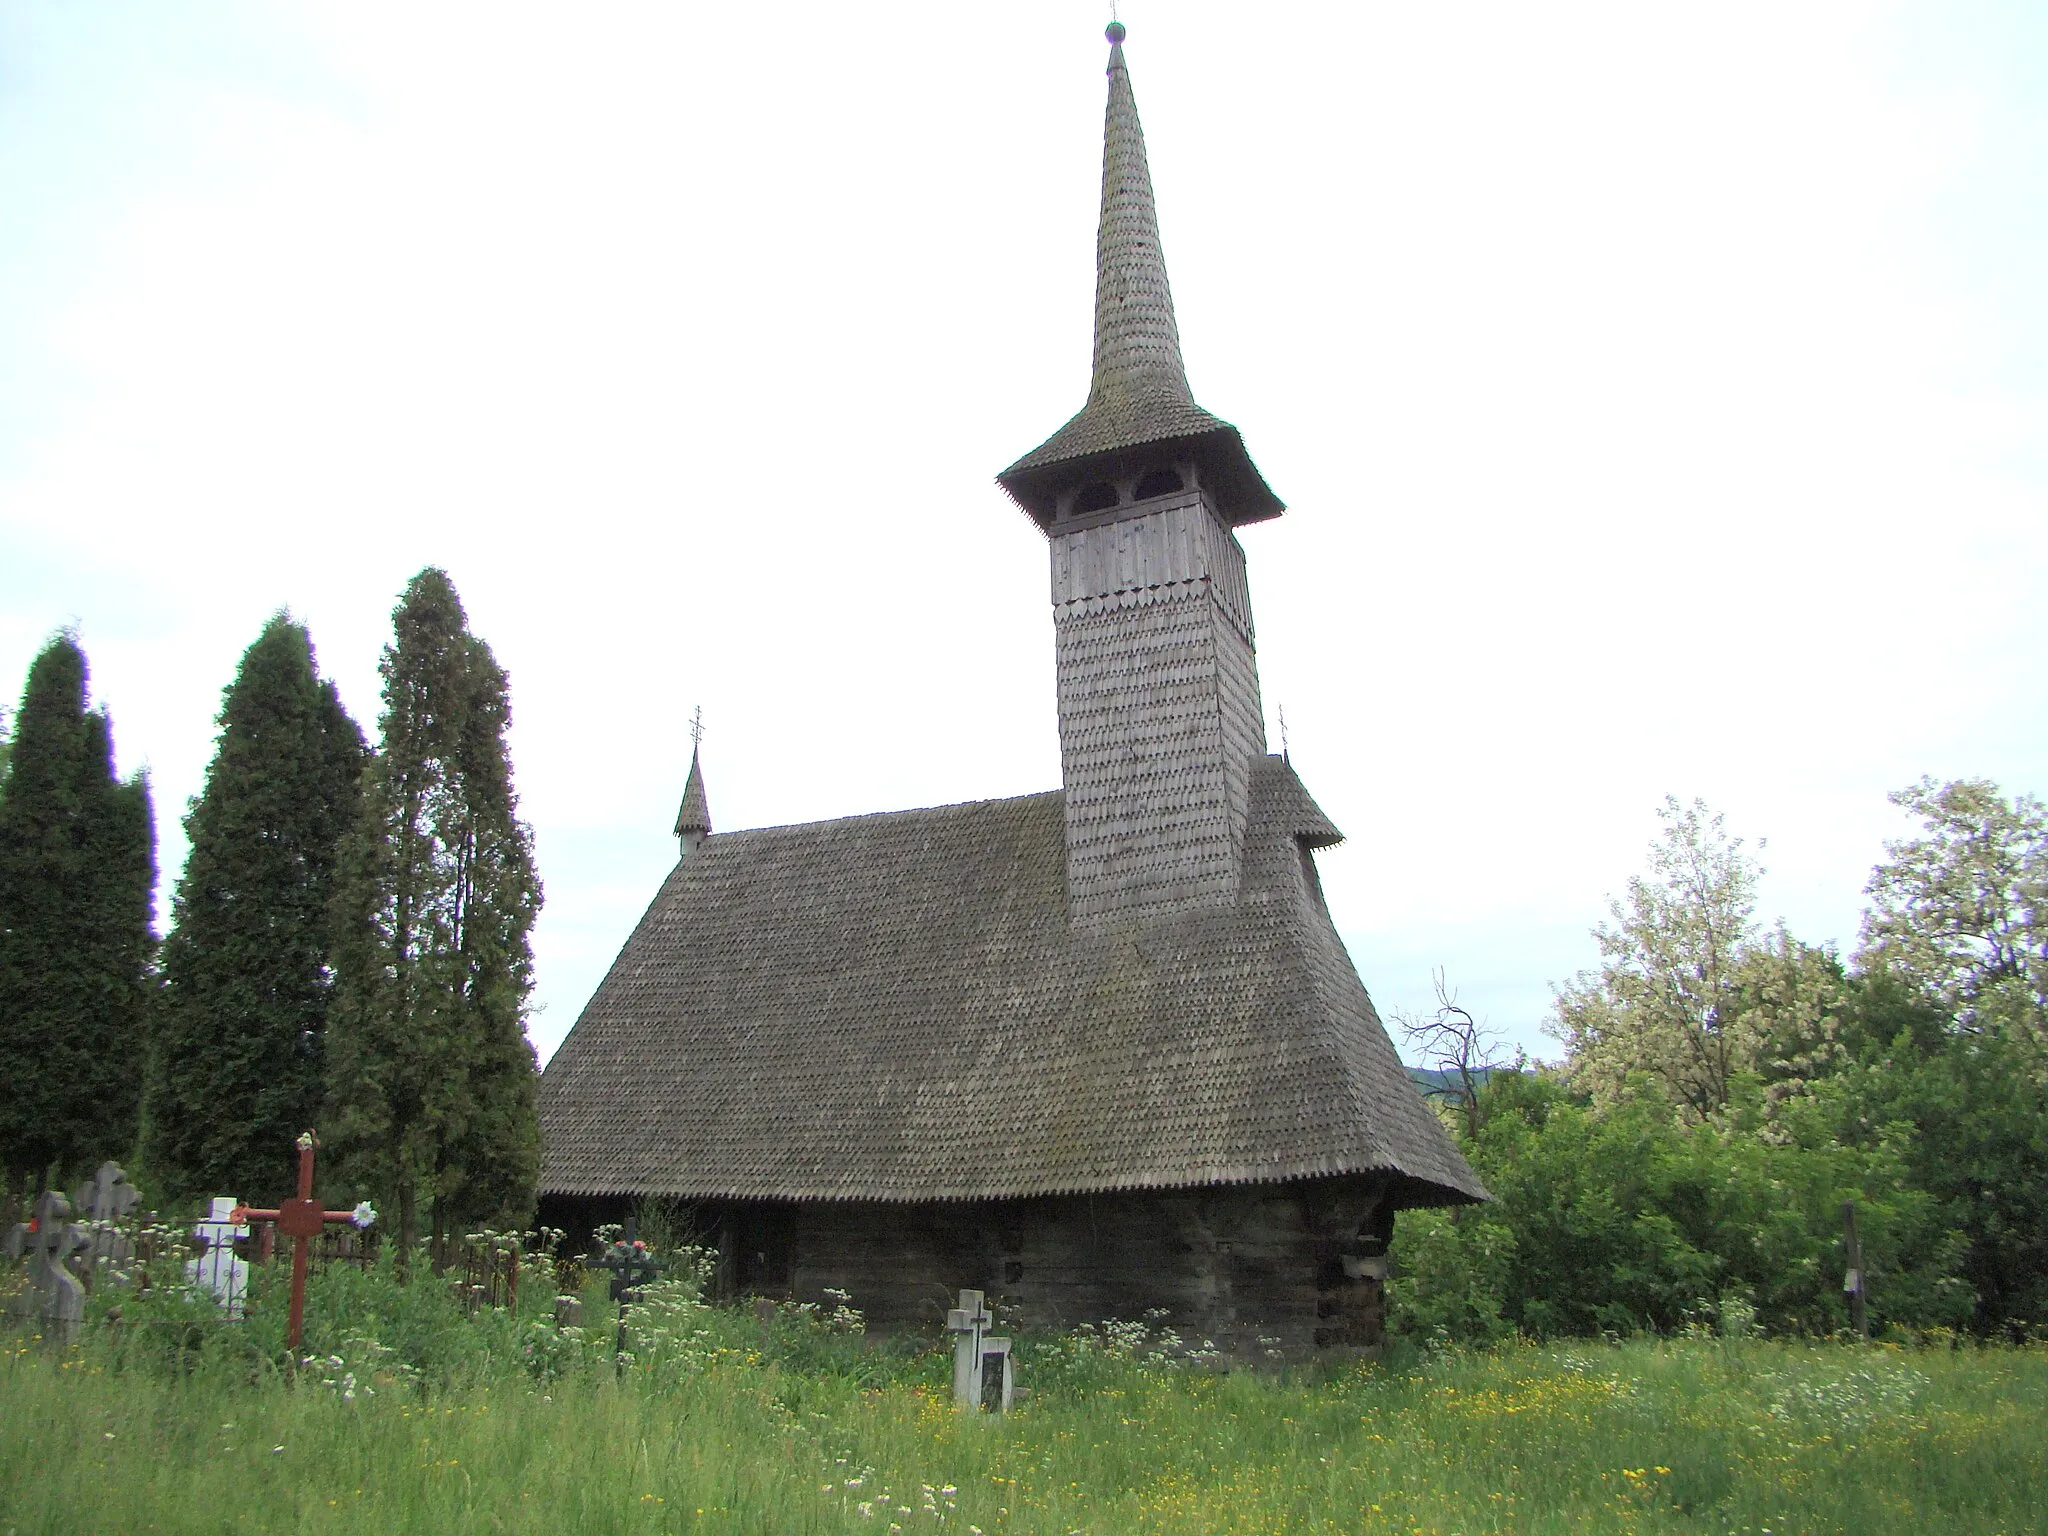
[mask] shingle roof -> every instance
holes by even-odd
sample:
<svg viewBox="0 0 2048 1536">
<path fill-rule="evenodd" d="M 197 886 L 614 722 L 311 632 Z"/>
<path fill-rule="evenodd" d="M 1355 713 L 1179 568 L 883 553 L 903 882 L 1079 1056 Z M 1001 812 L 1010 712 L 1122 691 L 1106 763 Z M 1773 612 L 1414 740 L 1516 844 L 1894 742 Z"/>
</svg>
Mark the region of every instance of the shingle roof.
<svg viewBox="0 0 2048 1536">
<path fill-rule="evenodd" d="M 1235 428 L 1195 404 L 1186 374 L 1164 260 L 1144 140 L 1121 43 L 1123 28 L 1112 24 L 1106 113 L 1092 381 L 1087 404 L 1048 440 L 997 476 L 1001 484 L 1042 523 L 1051 516 L 1051 498 L 1081 462 L 1116 458 L 1131 450 L 1172 442 L 1186 444 L 1201 462 L 1232 524 L 1278 515 L 1284 508 L 1252 463 Z"/>
<path fill-rule="evenodd" d="M 692 761 L 673 834 L 679 838 L 689 834 L 708 835 L 712 830 L 698 750 L 693 748 Z"/>
<path fill-rule="evenodd" d="M 1264 1181 L 1379 1171 L 1405 1177 L 1409 1203 L 1484 1197 L 1482 1188 L 1407 1078 L 1309 878 L 1301 850 L 1339 836 L 1281 758 L 1256 762 L 1243 883 L 1237 904 L 1084 936 L 1066 923 L 1061 793 L 719 834 L 677 865 L 541 1080 L 545 1193 L 653 1193 L 695 1198 L 946 1200 Z"/>
</svg>

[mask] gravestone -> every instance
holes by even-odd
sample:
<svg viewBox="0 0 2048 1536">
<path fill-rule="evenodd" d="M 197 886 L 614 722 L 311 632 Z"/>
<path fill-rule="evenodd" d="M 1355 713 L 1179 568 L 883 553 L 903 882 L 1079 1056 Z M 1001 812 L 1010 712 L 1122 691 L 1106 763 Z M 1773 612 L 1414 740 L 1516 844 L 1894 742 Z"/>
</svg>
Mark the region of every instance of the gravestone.
<svg viewBox="0 0 2048 1536">
<path fill-rule="evenodd" d="M 128 1182 L 126 1173 L 118 1164 L 110 1160 L 102 1164 L 93 1178 L 80 1185 L 70 1198 L 91 1245 L 84 1259 L 91 1275 L 101 1266 L 125 1264 L 134 1254 L 133 1236 L 121 1225 L 142 1202 L 141 1192 Z"/>
<path fill-rule="evenodd" d="M 39 1198 L 32 1221 L 17 1225 L 9 1234 L 6 1246 L 9 1257 L 29 1256 L 26 1288 L 9 1300 L 8 1311 L 14 1316 L 36 1319 L 48 1339 L 69 1341 L 83 1315 L 84 1290 L 68 1266 L 73 1257 L 91 1246 L 91 1240 L 81 1228 L 70 1221 L 71 1205 L 64 1195 L 48 1191 Z"/>
<path fill-rule="evenodd" d="M 984 1305 L 984 1294 L 977 1290 L 961 1290 L 956 1307 L 949 1312 L 946 1327 L 955 1336 L 954 1391 L 956 1407 L 966 1411 L 990 1410 L 1007 1413 L 1012 1405 L 1014 1389 L 1009 1338 L 987 1335 L 994 1318 Z"/>
<path fill-rule="evenodd" d="M 219 1306 L 232 1318 L 240 1318 L 247 1289 L 248 1263 L 236 1252 L 235 1241 L 248 1235 L 250 1229 L 246 1222 L 235 1219 L 240 1203 L 232 1197 L 214 1197 L 208 1215 L 193 1228 L 193 1237 L 201 1244 L 198 1256 L 186 1263 L 187 1282 L 210 1291 Z"/>
<path fill-rule="evenodd" d="M 81 1185 L 72 1198 L 79 1215 L 94 1222 L 116 1222 L 128 1216 L 141 1202 L 141 1194 L 128 1180 L 126 1173 L 117 1163 L 110 1160 L 103 1163 L 93 1178 Z"/>
</svg>

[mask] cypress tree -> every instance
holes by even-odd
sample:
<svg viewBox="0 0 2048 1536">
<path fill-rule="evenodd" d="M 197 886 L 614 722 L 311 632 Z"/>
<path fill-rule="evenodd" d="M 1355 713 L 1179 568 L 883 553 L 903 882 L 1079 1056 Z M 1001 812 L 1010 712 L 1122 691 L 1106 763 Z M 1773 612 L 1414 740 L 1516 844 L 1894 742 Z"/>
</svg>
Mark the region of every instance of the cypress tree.
<svg viewBox="0 0 2048 1536">
<path fill-rule="evenodd" d="M 216 755 L 185 823 L 191 849 L 173 901 L 173 928 L 166 941 L 147 1104 L 146 1156 L 164 1197 L 231 1193 L 264 1205 L 292 1192 L 292 1139 L 315 1121 L 322 1090 L 321 1047 L 331 992 L 332 903 L 342 842 L 357 821 L 365 743 L 330 682 L 320 680 L 306 629 L 279 612 L 248 649 L 223 697 Z"/>
<path fill-rule="evenodd" d="M 104 711 L 87 708 L 87 660 L 71 634 L 55 638 L 32 663 L 17 719 L 6 796 L 0 804 L 0 1160 L 11 1190 L 55 1169 L 61 1179 L 107 1157 L 132 1155 L 142 1090 L 152 950 L 151 906 L 156 870 L 153 820 L 148 782 L 142 773 L 123 783 L 114 773 L 110 723 Z"/>
<path fill-rule="evenodd" d="M 445 573 L 432 567 L 413 578 L 394 615 L 394 642 L 384 651 L 381 746 L 365 777 L 365 812 L 349 848 L 342 900 L 346 919 L 336 954 L 340 991 L 329 1032 L 327 1134 L 342 1178 L 375 1187 L 395 1214 L 402 1254 L 410 1255 L 424 1214 L 431 1214 L 438 1258 L 455 1223 L 520 1219 L 530 1212 L 539 1155 L 535 1058 L 522 1026 L 532 967 L 529 937 L 541 900 L 528 829 L 519 821 L 504 733 L 511 720 L 507 680 L 485 644 L 470 634 L 458 596 Z"/>
</svg>

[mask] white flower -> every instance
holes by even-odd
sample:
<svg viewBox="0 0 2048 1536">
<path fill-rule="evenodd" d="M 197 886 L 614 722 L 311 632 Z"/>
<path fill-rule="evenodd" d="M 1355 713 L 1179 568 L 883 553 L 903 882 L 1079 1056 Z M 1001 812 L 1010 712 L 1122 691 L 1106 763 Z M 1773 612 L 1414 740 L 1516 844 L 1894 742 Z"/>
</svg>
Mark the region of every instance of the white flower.
<svg viewBox="0 0 2048 1536">
<path fill-rule="evenodd" d="M 871 1502 L 864 1501 L 857 1504 L 857 1512 L 864 1518 L 872 1518 L 873 1506 Z"/>
<path fill-rule="evenodd" d="M 373 1225 L 377 1218 L 377 1213 L 370 1201 L 366 1199 L 358 1204 L 351 1213 L 349 1219 L 358 1229 L 366 1229 Z"/>
</svg>

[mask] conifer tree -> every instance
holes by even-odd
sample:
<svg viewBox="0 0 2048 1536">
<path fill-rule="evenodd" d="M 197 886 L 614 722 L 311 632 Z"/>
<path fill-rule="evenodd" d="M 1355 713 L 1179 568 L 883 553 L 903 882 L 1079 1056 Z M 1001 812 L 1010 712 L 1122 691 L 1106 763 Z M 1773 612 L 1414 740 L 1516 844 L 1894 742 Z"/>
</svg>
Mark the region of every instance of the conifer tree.
<svg viewBox="0 0 2048 1536">
<path fill-rule="evenodd" d="M 6 799 L 0 803 L 0 1161 L 12 1190 L 55 1168 L 61 1178 L 106 1157 L 131 1155 L 143 1081 L 153 935 L 150 925 L 155 872 L 155 840 L 149 787 L 142 773 L 123 783 L 114 774 L 109 718 L 87 706 L 87 661 L 73 636 L 54 638 L 31 666 L 17 717 Z"/>
<path fill-rule="evenodd" d="M 409 1254 L 429 1211 L 438 1245 L 456 1223 L 523 1218 L 531 1207 L 539 1154 L 535 1058 L 522 1026 L 531 980 L 530 931 L 541 902 L 528 829 L 519 820 L 504 736 L 510 717 L 507 680 L 485 644 L 470 634 L 458 596 L 445 573 L 432 567 L 413 578 L 394 615 L 394 642 L 385 650 L 381 745 L 365 776 L 365 812 L 348 852 L 343 895 L 345 921 L 336 955 L 340 991 L 329 1028 L 327 1135 L 341 1177 L 376 1188 L 395 1215 L 402 1254 Z"/>
<path fill-rule="evenodd" d="M 292 1192 L 292 1139 L 315 1121 L 322 1089 L 320 1054 L 331 993 L 332 903 L 341 848 L 358 816 L 365 743 L 330 682 L 319 680 L 308 631 L 279 612 L 249 648 L 223 698 L 217 751 L 202 792 L 184 821 L 191 848 L 173 903 L 173 928 L 165 944 L 147 1103 L 146 1157 L 162 1198 L 231 1193 L 264 1205 Z"/>
</svg>

